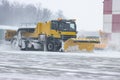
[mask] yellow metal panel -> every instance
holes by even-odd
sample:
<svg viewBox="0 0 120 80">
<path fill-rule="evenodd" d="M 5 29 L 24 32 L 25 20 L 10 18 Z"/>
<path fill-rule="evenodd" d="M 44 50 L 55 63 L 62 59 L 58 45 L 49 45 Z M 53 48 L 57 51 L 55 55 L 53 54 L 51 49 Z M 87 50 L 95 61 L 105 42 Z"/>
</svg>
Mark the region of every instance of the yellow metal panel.
<svg viewBox="0 0 120 80">
<path fill-rule="evenodd" d="M 34 33 L 29 34 L 30 37 L 39 38 L 37 37 L 41 34 L 46 34 L 47 36 L 50 35 L 50 22 L 45 22 L 47 23 L 38 23 L 35 29 Z"/>
<path fill-rule="evenodd" d="M 60 38 L 61 36 L 60 37 L 60 32 L 55 30 L 51 30 L 51 35 L 55 37 L 56 38 Z"/>
<path fill-rule="evenodd" d="M 5 37 L 6 40 L 11 40 L 16 33 L 16 30 L 6 30 Z"/>
<path fill-rule="evenodd" d="M 64 50 L 67 51 L 72 50 L 68 48 L 77 46 L 79 50 L 80 51 L 81 51 L 85 50 L 89 52 L 93 51 L 94 47 L 94 43 L 90 43 L 86 42 L 85 43 L 81 42 L 74 42 L 74 39 L 67 39 L 69 40 L 65 41 L 64 46 Z"/>
<path fill-rule="evenodd" d="M 61 35 L 76 35 L 76 32 L 61 32 Z"/>
<path fill-rule="evenodd" d="M 98 49 L 105 49 L 107 46 L 107 44 L 103 43 L 98 43 L 100 44 L 95 44 L 95 48 Z"/>
<path fill-rule="evenodd" d="M 50 29 L 51 23 L 49 22 L 45 22 L 47 23 L 43 23 L 42 28 L 42 34 L 46 34 L 47 36 L 50 35 Z"/>
</svg>

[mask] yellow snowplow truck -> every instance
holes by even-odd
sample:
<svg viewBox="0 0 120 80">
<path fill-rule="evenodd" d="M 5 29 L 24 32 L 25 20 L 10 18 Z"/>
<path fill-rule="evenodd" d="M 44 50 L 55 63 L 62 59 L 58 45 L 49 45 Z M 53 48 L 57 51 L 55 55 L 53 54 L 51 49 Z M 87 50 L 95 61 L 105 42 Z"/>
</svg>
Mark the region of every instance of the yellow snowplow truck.
<svg viewBox="0 0 120 80">
<path fill-rule="evenodd" d="M 92 50 L 94 49 L 94 45 L 95 43 L 99 43 L 99 41 L 98 40 L 82 39 L 76 38 L 77 31 L 76 30 L 76 24 L 74 19 L 69 20 L 63 19 L 59 19 L 57 20 L 53 20 L 43 23 L 39 22 L 39 24 L 38 22 L 36 28 L 20 28 L 18 29 L 17 34 L 14 38 L 12 42 L 12 44 L 18 44 L 18 46 L 19 46 L 21 50 L 33 50 L 50 51 L 70 51 L 68 50 L 70 47 L 77 46 L 78 46 L 79 50 L 93 51 Z"/>
</svg>

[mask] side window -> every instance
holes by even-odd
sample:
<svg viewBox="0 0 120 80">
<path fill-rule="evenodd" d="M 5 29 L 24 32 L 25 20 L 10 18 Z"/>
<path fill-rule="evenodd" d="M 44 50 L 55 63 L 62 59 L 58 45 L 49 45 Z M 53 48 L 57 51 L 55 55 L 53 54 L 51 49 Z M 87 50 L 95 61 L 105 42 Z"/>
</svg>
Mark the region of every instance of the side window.
<svg viewBox="0 0 120 80">
<path fill-rule="evenodd" d="M 65 22 L 61 22 L 59 25 L 59 30 L 66 30 L 66 23 Z"/>
<path fill-rule="evenodd" d="M 75 24 L 71 23 L 70 26 L 70 30 L 75 30 Z"/>
<path fill-rule="evenodd" d="M 51 29 L 55 29 L 55 31 L 58 27 L 58 23 L 56 22 L 52 22 Z"/>
</svg>

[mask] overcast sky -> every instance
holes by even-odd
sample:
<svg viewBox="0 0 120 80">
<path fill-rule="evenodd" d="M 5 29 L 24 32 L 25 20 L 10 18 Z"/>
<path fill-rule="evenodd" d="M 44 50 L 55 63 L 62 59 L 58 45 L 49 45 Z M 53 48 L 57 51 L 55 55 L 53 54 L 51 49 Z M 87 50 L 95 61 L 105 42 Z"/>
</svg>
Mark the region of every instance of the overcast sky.
<svg viewBox="0 0 120 80">
<path fill-rule="evenodd" d="M 17 1 L 21 3 L 23 3 L 30 4 L 28 3 L 36 4 L 41 3 L 42 7 L 48 8 L 52 10 L 50 11 L 56 12 L 54 11 L 61 10 L 62 10 L 64 15 L 68 18 L 71 19 L 76 19 L 78 32 L 80 30 L 95 31 L 103 28 L 103 0 L 9 0 L 12 1 Z"/>
</svg>

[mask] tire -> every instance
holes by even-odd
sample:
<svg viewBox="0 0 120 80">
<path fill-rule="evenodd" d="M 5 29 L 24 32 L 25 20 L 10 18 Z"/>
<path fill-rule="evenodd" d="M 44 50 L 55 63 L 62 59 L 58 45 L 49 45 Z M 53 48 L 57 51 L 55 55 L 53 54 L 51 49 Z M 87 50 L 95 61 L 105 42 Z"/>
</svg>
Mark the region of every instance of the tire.
<svg viewBox="0 0 120 80">
<path fill-rule="evenodd" d="M 17 40 L 18 39 L 13 39 L 12 38 L 11 43 L 12 48 L 15 48 L 19 46 L 16 46 Z"/>
<path fill-rule="evenodd" d="M 61 44 L 62 46 L 61 42 L 57 41 L 59 42 L 54 43 L 56 44 L 55 49 L 55 51 L 59 51 L 61 48 Z"/>
<path fill-rule="evenodd" d="M 48 42 L 47 45 L 47 51 L 54 51 L 54 43 L 52 42 Z"/>
<path fill-rule="evenodd" d="M 29 49 L 31 50 L 35 50 L 34 45 L 31 45 L 33 46 Z"/>
<path fill-rule="evenodd" d="M 27 43 L 28 42 L 24 41 L 25 45 L 25 48 L 22 48 L 22 44 L 20 47 L 21 50 L 26 51 L 28 50 Z"/>
</svg>

